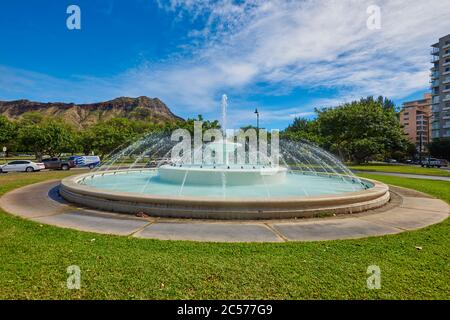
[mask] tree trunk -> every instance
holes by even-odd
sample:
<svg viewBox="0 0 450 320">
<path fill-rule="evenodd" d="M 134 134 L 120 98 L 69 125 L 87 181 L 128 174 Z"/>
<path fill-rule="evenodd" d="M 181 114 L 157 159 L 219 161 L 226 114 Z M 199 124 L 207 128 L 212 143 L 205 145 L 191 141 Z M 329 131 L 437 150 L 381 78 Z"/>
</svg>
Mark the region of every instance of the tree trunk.
<svg viewBox="0 0 450 320">
<path fill-rule="evenodd" d="M 37 162 L 41 162 L 42 160 L 42 153 L 40 152 L 35 152 L 35 157 Z"/>
</svg>

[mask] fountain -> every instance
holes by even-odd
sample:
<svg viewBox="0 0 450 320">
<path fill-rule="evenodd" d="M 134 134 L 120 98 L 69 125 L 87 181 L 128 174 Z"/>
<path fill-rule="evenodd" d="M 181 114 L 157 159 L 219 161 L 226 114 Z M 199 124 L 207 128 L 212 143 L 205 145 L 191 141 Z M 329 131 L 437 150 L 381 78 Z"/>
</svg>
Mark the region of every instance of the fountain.
<svg viewBox="0 0 450 320">
<path fill-rule="evenodd" d="M 221 103 L 222 111 L 221 129 L 211 134 L 218 138 L 196 147 L 192 153 L 183 151 L 181 156 L 172 154 L 178 141 L 167 135 L 150 134 L 112 156 L 102 166 L 91 173 L 64 179 L 60 187 L 60 194 L 69 201 L 98 209 L 127 213 L 145 212 L 149 215 L 168 217 L 229 219 L 266 219 L 307 217 L 328 214 L 354 213 L 383 206 L 390 198 L 387 186 L 376 181 L 359 179 L 335 157 L 327 152 L 309 143 L 280 139 L 272 132 L 269 155 L 265 135 L 260 136 L 256 147 L 252 143 L 256 135 L 240 136 L 227 134 L 227 96 L 223 94 Z M 167 159 L 170 154 L 171 161 L 154 168 L 139 168 L 137 164 L 147 157 Z M 115 163 L 124 157 L 131 157 L 135 159 L 132 165 L 124 169 L 115 167 Z"/>
<path fill-rule="evenodd" d="M 245 147 L 240 143 L 232 142 L 227 139 L 226 117 L 228 100 L 227 96 L 223 94 L 221 103 L 222 109 L 222 120 L 221 125 L 222 137 L 220 140 L 211 142 L 205 145 L 204 149 L 201 147 L 195 150 L 194 153 L 198 152 L 202 153 L 202 160 L 200 163 L 188 164 L 183 163 L 184 158 L 177 158 L 172 156 L 173 163 L 169 165 L 163 165 L 158 168 L 158 177 L 162 181 L 186 185 L 218 185 L 222 186 L 253 185 L 270 184 L 281 183 L 285 180 L 287 168 L 271 164 L 267 156 L 264 164 L 258 163 L 244 163 L 229 160 L 238 149 Z"/>
</svg>

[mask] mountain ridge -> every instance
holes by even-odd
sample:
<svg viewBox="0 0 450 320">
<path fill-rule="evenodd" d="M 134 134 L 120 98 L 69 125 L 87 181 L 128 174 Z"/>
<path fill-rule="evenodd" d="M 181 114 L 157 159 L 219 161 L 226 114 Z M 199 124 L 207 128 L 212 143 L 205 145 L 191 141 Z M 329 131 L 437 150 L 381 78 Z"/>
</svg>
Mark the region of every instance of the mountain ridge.
<svg viewBox="0 0 450 320">
<path fill-rule="evenodd" d="M 133 119 L 160 122 L 183 121 L 183 119 L 173 113 L 165 103 L 158 98 L 150 98 L 146 96 L 134 97 L 120 97 L 110 100 L 101 102 L 77 104 L 75 103 L 53 102 L 38 102 L 25 99 L 6 101 L 0 101 L 0 115 L 3 115 L 12 120 L 19 120 L 26 112 L 39 112 L 46 116 L 62 118 L 67 122 L 79 128 L 86 128 L 99 122 L 106 121 L 115 117 L 123 117 Z"/>
</svg>

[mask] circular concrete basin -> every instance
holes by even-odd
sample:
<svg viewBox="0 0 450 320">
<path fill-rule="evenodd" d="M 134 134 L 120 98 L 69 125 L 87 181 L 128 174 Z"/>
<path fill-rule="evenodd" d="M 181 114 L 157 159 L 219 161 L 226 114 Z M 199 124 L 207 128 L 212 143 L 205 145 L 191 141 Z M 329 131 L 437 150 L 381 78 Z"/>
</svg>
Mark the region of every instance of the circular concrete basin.
<svg viewBox="0 0 450 320">
<path fill-rule="evenodd" d="M 365 190 L 336 194 L 313 196 L 295 196 L 266 198 L 242 197 L 227 197 L 226 199 L 219 197 L 142 194 L 134 192 L 126 192 L 104 189 L 82 184 L 83 179 L 88 179 L 107 174 L 119 174 L 128 172 L 131 170 L 119 170 L 111 172 L 97 172 L 68 177 L 61 181 L 60 190 L 61 196 L 70 202 L 91 208 L 122 213 L 133 214 L 143 212 L 151 216 L 183 218 L 218 219 L 242 219 L 246 220 L 263 219 L 277 219 L 296 218 L 356 213 L 380 207 L 387 203 L 390 198 L 388 186 L 380 182 L 368 179 L 362 180 L 370 183 L 371 187 Z"/>
</svg>

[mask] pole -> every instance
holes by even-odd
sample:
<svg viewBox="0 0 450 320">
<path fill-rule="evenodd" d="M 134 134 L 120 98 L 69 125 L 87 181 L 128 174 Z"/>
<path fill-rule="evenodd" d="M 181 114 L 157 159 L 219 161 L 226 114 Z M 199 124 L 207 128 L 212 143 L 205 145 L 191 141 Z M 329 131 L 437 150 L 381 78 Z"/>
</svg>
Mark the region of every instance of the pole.
<svg viewBox="0 0 450 320">
<path fill-rule="evenodd" d="M 2 148 L 3 154 L 5 165 L 7 162 L 6 154 L 7 150 L 7 147 L 5 146 Z"/>
<path fill-rule="evenodd" d="M 257 138 L 257 164 L 259 164 L 259 112 L 257 108 L 256 108 L 254 113 L 256 114 L 257 118 L 257 132 L 256 130 Z"/>
<path fill-rule="evenodd" d="M 422 162 L 422 156 L 423 140 L 423 133 L 424 132 L 420 131 L 419 136 L 419 144 L 420 142 L 419 149 L 419 158 L 421 164 Z"/>
<path fill-rule="evenodd" d="M 259 133 L 259 111 L 257 114 L 257 133 Z"/>
</svg>

